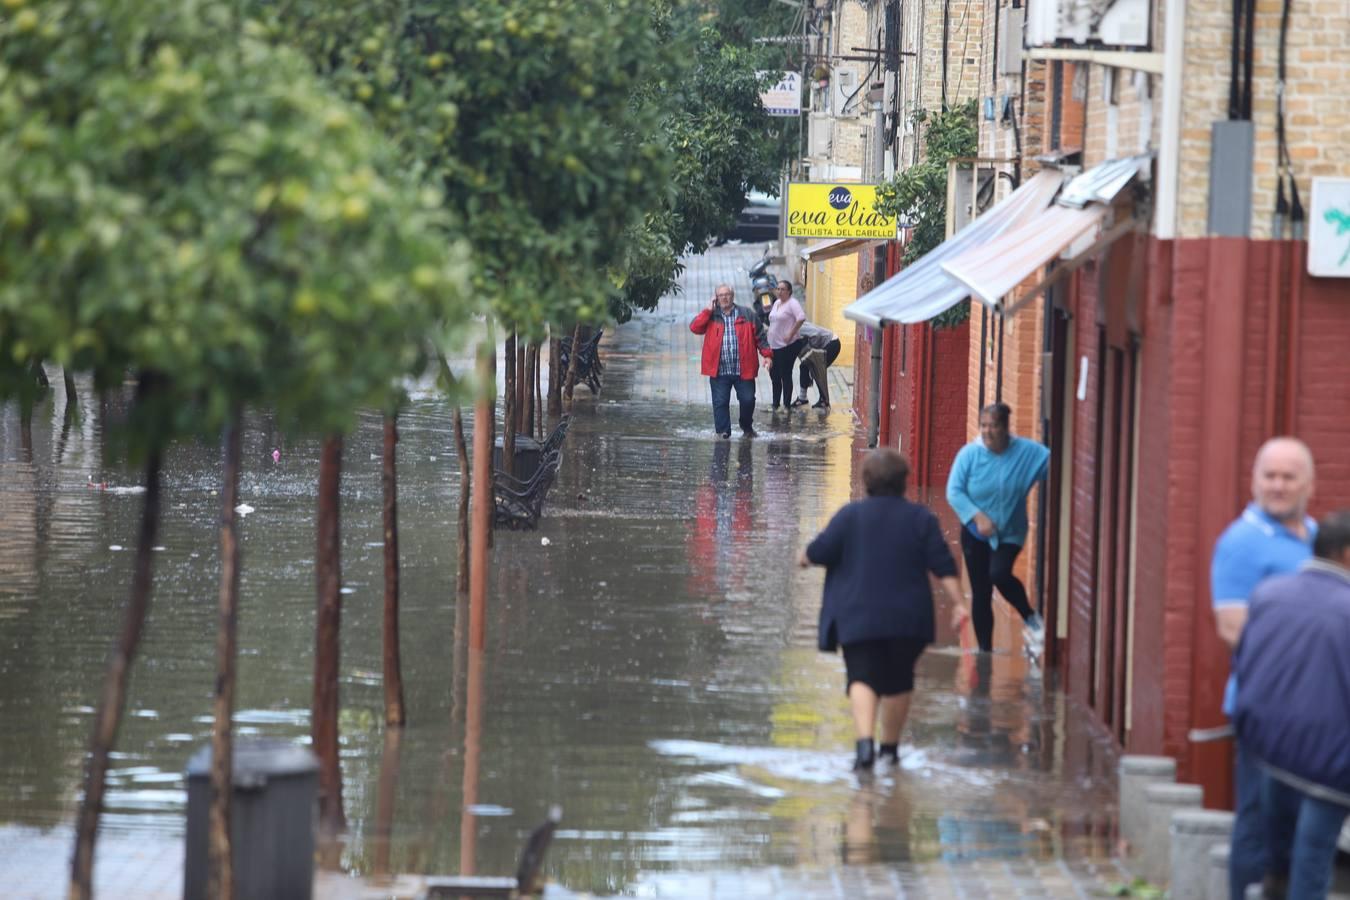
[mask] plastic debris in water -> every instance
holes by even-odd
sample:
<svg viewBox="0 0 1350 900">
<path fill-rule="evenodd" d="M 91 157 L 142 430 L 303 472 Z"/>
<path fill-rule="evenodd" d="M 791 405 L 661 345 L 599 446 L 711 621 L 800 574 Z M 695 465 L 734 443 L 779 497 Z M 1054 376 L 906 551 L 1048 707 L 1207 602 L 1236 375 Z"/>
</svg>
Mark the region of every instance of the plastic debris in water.
<svg viewBox="0 0 1350 900">
<path fill-rule="evenodd" d="M 550 542 L 549 538 L 545 536 L 546 537 L 541 537 L 541 546 L 549 546 L 551 542 Z"/>
<path fill-rule="evenodd" d="M 242 518 L 255 511 L 255 508 L 246 503 L 241 503 L 234 508 L 234 512 L 238 514 Z"/>
<path fill-rule="evenodd" d="M 275 464 L 279 463 L 280 457 L 280 452 L 278 448 L 274 448 L 272 451 L 271 456 L 273 463 Z"/>
</svg>

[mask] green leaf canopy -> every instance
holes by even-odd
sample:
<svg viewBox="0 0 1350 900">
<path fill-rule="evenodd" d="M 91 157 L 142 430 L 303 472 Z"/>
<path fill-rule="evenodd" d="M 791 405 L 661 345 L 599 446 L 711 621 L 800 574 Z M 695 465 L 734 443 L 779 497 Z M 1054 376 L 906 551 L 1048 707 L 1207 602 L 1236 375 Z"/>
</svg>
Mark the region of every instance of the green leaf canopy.
<svg viewBox="0 0 1350 900">
<path fill-rule="evenodd" d="M 347 428 L 359 406 L 387 403 L 397 377 L 421 368 L 427 332 L 467 320 L 472 314 L 466 264 L 445 238 L 450 228 L 437 193 L 418 190 L 365 116 L 324 89 L 302 58 L 258 39 L 257 29 L 240 25 L 229 5 L 201 0 L 73 0 L 5 11 L 0 29 L 0 393 L 13 384 L 17 367 L 38 358 L 93 372 L 100 384 L 119 383 L 125 372 L 152 373 L 164 387 L 134 426 L 143 441 L 189 433 L 215 434 L 236 404 L 273 406 L 286 420 L 327 433 Z"/>
</svg>

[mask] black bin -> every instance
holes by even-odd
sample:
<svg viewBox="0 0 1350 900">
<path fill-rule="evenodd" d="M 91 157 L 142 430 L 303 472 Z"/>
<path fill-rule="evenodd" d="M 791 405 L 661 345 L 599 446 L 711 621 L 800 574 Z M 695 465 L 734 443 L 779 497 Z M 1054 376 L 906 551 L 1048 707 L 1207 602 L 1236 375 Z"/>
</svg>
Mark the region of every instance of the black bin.
<svg viewBox="0 0 1350 900">
<path fill-rule="evenodd" d="M 313 884 L 318 760 L 308 748 L 273 739 L 237 740 L 233 753 L 233 789 L 231 811 L 232 858 L 235 896 L 252 900 L 304 900 L 311 897 Z M 188 793 L 184 900 L 204 898 L 207 891 L 211 748 L 208 744 L 192 756 L 187 768 Z"/>
<path fill-rule="evenodd" d="M 515 437 L 515 464 L 512 476 L 520 480 L 528 480 L 538 469 L 542 455 L 542 446 L 532 435 L 517 433 Z M 504 440 L 502 435 L 497 435 L 495 442 L 493 456 L 493 466 L 498 471 L 504 471 Z"/>
</svg>

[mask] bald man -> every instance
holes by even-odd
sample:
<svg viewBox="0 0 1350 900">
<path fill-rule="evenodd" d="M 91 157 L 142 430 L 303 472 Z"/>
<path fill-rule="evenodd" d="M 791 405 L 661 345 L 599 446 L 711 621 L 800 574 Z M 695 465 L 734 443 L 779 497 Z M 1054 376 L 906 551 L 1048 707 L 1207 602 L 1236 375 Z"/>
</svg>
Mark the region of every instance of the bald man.
<svg viewBox="0 0 1350 900">
<path fill-rule="evenodd" d="M 1310 557 L 1317 524 L 1306 513 L 1313 490 L 1314 466 L 1311 451 L 1302 441 L 1288 436 L 1269 439 L 1258 451 L 1252 471 L 1252 500 L 1240 517 L 1225 530 L 1216 544 L 1211 567 L 1212 600 L 1218 634 L 1232 648 L 1236 648 L 1247 618 L 1249 596 L 1260 582 L 1272 576 L 1293 573 Z M 1236 769 L 1236 813 L 1230 845 L 1230 898 L 1242 900 L 1247 885 L 1261 881 L 1267 868 L 1259 802 L 1261 779 L 1259 766 L 1239 742 Z M 1232 717 L 1239 686 L 1231 675 L 1224 693 L 1223 712 Z"/>
</svg>

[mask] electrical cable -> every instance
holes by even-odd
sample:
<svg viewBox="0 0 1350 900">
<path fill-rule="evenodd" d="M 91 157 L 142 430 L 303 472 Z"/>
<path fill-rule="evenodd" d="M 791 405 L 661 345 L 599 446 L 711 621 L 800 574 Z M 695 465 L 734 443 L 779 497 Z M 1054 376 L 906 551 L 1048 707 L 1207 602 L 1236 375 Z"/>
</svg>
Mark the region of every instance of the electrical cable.
<svg viewBox="0 0 1350 900">
<path fill-rule="evenodd" d="M 943 38 L 941 58 L 942 62 L 941 85 L 941 103 L 944 113 L 948 108 L 948 85 L 950 25 L 950 0 L 943 0 Z"/>
<path fill-rule="evenodd" d="M 1244 66 L 1243 77 L 1242 108 L 1242 119 L 1246 121 L 1252 121 L 1252 86 L 1254 63 L 1254 33 L 1256 0 L 1245 0 Z"/>
</svg>

